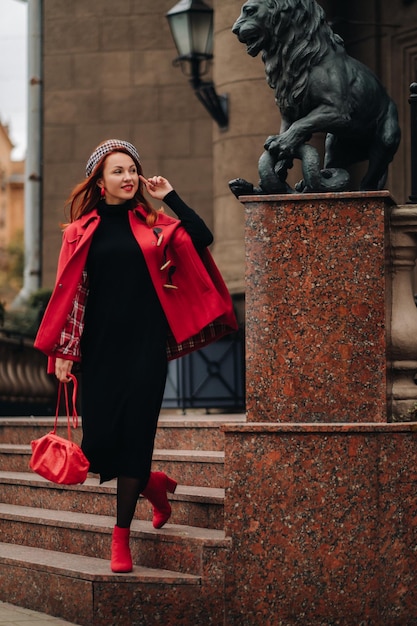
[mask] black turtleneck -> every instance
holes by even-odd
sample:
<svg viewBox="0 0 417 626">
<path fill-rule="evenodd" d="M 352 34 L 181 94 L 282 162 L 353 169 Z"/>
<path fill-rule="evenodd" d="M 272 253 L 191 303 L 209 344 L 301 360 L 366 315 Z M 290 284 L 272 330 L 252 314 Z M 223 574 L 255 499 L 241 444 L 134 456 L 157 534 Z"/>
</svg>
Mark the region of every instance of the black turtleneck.
<svg viewBox="0 0 417 626">
<path fill-rule="evenodd" d="M 131 230 L 129 219 L 130 202 L 123 205 L 108 205 L 101 201 L 98 210 L 101 218 L 93 237 L 88 256 L 89 293 L 86 306 L 84 331 L 81 339 L 82 361 L 82 375 L 83 447 L 91 463 L 91 471 L 100 473 L 102 481 L 118 476 L 138 477 L 146 484 L 151 464 L 154 436 L 163 396 L 167 370 L 166 344 L 168 324 L 153 285 L 142 251 Z M 212 236 L 202 220 L 172 191 L 164 200 L 178 216 L 197 247 L 211 244 Z"/>
</svg>

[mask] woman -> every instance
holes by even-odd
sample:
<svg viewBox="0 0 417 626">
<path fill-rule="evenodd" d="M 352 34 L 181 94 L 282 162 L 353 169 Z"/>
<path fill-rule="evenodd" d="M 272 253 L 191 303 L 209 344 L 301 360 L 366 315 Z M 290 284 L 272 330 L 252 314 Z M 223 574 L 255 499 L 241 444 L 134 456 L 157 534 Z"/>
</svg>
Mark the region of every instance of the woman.
<svg viewBox="0 0 417 626">
<path fill-rule="evenodd" d="M 172 514 L 166 491 L 174 492 L 177 483 L 162 472 L 150 472 L 157 423 L 165 386 L 168 360 L 190 352 L 237 328 L 229 294 L 207 248 L 212 242 L 212 234 L 198 215 L 183 202 L 166 179 L 160 176 L 144 179 L 138 152 L 130 142 L 112 139 L 104 142 L 95 149 L 86 165 L 86 180 L 76 186 L 70 197 L 70 223 L 64 231 L 55 287 L 37 335 L 35 346 L 49 355 L 48 372 L 54 372 L 60 381 L 67 382 L 74 362 L 82 362 L 83 383 L 81 400 L 83 423 L 82 449 L 90 462 L 90 470 L 99 474 L 101 483 L 117 477 L 117 516 L 112 539 L 111 569 L 115 572 L 128 572 L 133 569 L 129 546 L 129 532 L 138 498 L 141 493 L 153 504 L 153 526 L 160 529 Z M 153 199 L 162 200 L 177 214 L 179 220 L 154 209 L 144 196 L 144 187 Z"/>
</svg>

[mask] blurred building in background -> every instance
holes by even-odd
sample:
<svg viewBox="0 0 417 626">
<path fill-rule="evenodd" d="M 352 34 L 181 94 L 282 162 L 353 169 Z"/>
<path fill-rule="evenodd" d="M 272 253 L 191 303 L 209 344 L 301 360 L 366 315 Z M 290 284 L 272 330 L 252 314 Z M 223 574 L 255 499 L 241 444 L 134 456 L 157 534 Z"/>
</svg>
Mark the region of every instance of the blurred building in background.
<svg viewBox="0 0 417 626">
<path fill-rule="evenodd" d="M 13 301 L 22 285 L 23 259 L 24 209 L 24 193 L 25 161 L 12 160 L 13 144 L 9 136 L 9 130 L 7 125 L 3 125 L 0 120 L 0 313 L 4 305 L 9 304 Z"/>
<path fill-rule="evenodd" d="M 13 146 L 8 133 L 8 127 L 0 122 L 0 251 L 6 250 L 9 245 L 22 237 L 24 222 L 24 161 L 12 161 L 11 156 Z"/>
</svg>

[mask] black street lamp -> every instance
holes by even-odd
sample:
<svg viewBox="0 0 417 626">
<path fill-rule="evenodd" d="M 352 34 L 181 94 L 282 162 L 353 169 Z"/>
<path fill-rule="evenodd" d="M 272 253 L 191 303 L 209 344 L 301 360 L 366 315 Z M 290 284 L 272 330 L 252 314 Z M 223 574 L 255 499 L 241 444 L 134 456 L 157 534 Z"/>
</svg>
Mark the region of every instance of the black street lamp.
<svg viewBox="0 0 417 626">
<path fill-rule="evenodd" d="M 213 58 L 213 10 L 201 0 L 180 0 L 166 15 L 179 56 L 173 61 L 174 65 L 180 65 L 182 70 L 188 77 L 197 97 L 223 131 L 228 125 L 227 95 L 217 95 L 213 81 L 203 81 L 201 77 L 207 73 L 210 60 Z"/>
<path fill-rule="evenodd" d="M 417 83 L 413 82 L 410 86 L 410 94 L 409 99 L 411 115 L 410 123 L 411 147 L 411 194 L 409 198 L 410 203 L 417 204 Z"/>
</svg>

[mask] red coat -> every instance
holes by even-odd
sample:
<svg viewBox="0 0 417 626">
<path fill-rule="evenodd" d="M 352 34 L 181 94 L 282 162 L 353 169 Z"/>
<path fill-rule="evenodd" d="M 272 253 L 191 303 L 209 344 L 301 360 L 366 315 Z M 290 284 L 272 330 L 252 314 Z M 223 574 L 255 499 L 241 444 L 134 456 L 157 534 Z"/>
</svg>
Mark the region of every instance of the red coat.
<svg viewBox="0 0 417 626">
<path fill-rule="evenodd" d="M 143 252 L 149 272 L 172 334 L 168 339 L 167 354 L 168 359 L 173 359 L 200 348 L 228 333 L 238 329 L 230 295 L 209 251 L 205 249 L 201 256 L 197 252 L 189 235 L 181 225 L 180 221 L 162 213 L 158 213 L 158 221 L 151 229 L 145 223 L 146 212 L 139 206 L 133 211 L 129 211 L 129 218 L 132 231 Z M 33 345 L 51 357 L 55 356 L 60 335 L 73 308 L 74 301 L 85 268 L 91 241 L 100 221 L 97 210 L 93 210 L 70 224 L 63 233 L 63 241 L 59 258 L 56 283 Z"/>
</svg>

